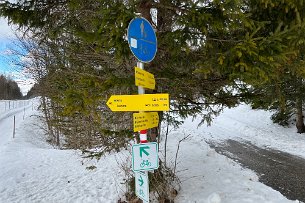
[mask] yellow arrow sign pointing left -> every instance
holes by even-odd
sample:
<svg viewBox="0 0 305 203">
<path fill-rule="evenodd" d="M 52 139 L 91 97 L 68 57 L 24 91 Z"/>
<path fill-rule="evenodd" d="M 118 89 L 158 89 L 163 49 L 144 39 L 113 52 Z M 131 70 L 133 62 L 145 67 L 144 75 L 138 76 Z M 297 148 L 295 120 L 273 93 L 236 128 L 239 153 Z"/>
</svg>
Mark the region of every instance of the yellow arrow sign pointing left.
<svg viewBox="0 0 305 203">
<path fill-rule="evenodd" d="M 107 102 L 107 106 L 113 111 L 169 111 L 169 94 L 142 94 L 140 95 L 112 95 Z"/>
<path fill-rule="evenodd" d="M 142 113 L 135 113 L 133 114 L 134 132 L 151 128 L 157 127 L 159 123 L 159 117 L 157 112 L 144 112 Z"/>
</svg>

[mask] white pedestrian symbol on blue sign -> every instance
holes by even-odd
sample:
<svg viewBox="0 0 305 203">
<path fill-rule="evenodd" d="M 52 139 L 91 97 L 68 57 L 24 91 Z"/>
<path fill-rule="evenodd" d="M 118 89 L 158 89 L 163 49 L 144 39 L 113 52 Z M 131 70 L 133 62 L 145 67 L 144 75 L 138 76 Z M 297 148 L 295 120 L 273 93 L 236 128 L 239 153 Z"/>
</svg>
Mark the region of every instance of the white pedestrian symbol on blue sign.
<svg viewBox="0 0 305 203">
<path fill-rule="evenodd" d="M 140 29 L 141 27 L 141 36 L 142 38 L 146 38 L 147 35 L 144 28 L 144 21 L 142 21 L 141 25 Z"/>
<path fill-rule="evenodd" d="M 143 62 L 148 62 L 152 61 L 156 54 L 157 50 L 157 41 L 155 33 L 152 26 L 151 25 L 146 19 L 142 18 L 134 18 L 130 23 L 128 29 L 128 41 L 130 48 L 132 52 L 137 58 L 139 60 Z"/>
</svg>

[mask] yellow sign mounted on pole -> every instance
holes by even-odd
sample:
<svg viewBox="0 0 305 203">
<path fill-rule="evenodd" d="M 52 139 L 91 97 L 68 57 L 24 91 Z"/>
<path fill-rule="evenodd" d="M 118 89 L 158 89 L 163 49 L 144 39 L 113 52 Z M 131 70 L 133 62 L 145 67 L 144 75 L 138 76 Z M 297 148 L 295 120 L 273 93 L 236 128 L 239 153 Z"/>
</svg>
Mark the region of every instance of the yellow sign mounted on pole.
<svg viewBox="0 0 305 203">
<path fill-rule="evenodd" d="M 159 117 L 157 112 L 144 112 L 142 113 L 134 113 L 133 116 L 133 124 L 134 132 L 140 131 L 141 130 L 145 130 L 151 128 L 157 127 L 159 123 Z"/>
<path fill-rule="evenodd" d="M 142 94 L 140 95 L 112 95 L 107 102 L 107 106 L 113 111 L 169 111 L 169 94 Z"/>
<path fill-rule="evenodd" d="M 155 80 L 154 75 L 144 70 L 137 67 L 135 67 L 135 85 L 137 86 L 141 86 L 145 88 L 154 90 L 155 88 Z"/>
</svg>

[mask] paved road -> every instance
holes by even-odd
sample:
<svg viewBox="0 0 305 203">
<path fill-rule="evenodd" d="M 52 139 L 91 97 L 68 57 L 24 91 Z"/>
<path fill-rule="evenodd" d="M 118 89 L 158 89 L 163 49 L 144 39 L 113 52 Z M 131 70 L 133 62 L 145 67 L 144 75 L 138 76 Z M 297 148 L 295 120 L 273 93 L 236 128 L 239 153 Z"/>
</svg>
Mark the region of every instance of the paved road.
<svg viewBox="0 0 305 203">
<path fill-rule="evenodd" d="M 256 172 L 259 177 L 260 182 L 265 184 L 280 192 L 284 195 L 289 199 L 294 200 L 299 200 L 305 202 L 305 159 L 277 150 L 260 148 L 248 142 L 238 141 L 230 139 L 222 143 L 217 143 L 209 142 L 210 146 L 214 148 L 217 152 L 225 155 L 228 157 L 233 159 L 238 162 L 245 167 L 250 169 Z"/>
</svg>

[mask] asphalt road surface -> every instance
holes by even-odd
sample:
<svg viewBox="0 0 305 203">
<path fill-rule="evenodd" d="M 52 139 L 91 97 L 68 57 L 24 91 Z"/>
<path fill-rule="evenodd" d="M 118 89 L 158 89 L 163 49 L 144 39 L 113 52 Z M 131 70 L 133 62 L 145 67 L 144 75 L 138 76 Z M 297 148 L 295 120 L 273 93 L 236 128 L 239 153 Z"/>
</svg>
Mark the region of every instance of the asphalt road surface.
<svg viewBox="0 0 305 203">
<path fill-rule="evenodd" d="M 210 142 L 210 146 L 215 149 L 219 153 L 225 155 L 230 158 L 238 162 L 243 166 L 252 170 L 256 172 L 259 177 L 259 181 L 267 185 L 280 192 L 289 199 L 294 200 L 299 200 L 305 202 L 305 159 L 277 150 L 260 148 L 248 142 L 238 141 L 230 139 L 224 142 L 220 143 L 216 143 Z"/>
</svg>

